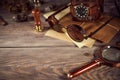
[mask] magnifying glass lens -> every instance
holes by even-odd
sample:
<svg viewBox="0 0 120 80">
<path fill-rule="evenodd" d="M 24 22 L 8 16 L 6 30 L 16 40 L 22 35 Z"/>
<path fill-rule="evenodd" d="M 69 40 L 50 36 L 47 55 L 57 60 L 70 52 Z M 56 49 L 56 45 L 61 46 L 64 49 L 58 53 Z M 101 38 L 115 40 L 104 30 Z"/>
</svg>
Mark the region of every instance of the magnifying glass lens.
<svg viewBox="0 0 120 80">
<path fill-rule="evenodd" d="M 83 35 L 84 33 L 83 29 L 79 26 L 77 25 L 71 24 L 73 25 L 69 25 L 67 28 L 67 32 L 70 37 L 75 41 L 79 42 L 83 41 L 84 37 Z"/>
<path fill-rule="evenodd" d="M 107 48 L 103 50 L 102 53 L 102 57 L 107 60 L 109 61 L 116 62 L 120 62 L 120 50 L 116 48 Z"/>
</svg>

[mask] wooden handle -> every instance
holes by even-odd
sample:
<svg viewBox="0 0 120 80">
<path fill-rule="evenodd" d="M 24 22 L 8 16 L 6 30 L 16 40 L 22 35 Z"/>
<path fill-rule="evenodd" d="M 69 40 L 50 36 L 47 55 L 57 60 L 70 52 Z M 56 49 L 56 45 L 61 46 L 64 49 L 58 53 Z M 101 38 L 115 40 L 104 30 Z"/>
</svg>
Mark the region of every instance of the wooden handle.
<svg viewBox="0 0 120 80">
<path fill-rule="evenodd" d="M 59 9 L 54 13 L 48 17 L 47 21 L 51 24 L 52 24 L 52 26 L 58 23 L 60 19 L 66 15 L 70 12 L 70 11 L 69 7 L 70 9 L 70 4 L 67 5 Z"/>
<path fill-rule="evenodd" d="M 67 78 L 70 79 L 75 77 L 89 70 L 98 66 L 102 63 L 102 60 L 96 60 L 92 62 L 74 71 L 68 74 L 67 73 Z"/>
</svg>

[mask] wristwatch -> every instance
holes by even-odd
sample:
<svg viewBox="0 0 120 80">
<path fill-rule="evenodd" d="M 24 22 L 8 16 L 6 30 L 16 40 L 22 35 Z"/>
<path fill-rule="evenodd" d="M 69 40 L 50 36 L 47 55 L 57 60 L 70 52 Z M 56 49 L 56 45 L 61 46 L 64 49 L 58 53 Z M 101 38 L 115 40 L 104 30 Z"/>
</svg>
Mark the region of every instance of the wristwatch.
<svg viewBox="0 0 120 80">
<path fill-rule="evenodd" d="M 103 10 L 101 9 L 103 9 L 102 4 L 103 6 L 103 1 L 105 0 L 71 0 L 71 4 L 70 8 L 71 14 L 74 20 L 81 21 L 93 21 L 99 18 L 100 17 Z"/>
</svg>

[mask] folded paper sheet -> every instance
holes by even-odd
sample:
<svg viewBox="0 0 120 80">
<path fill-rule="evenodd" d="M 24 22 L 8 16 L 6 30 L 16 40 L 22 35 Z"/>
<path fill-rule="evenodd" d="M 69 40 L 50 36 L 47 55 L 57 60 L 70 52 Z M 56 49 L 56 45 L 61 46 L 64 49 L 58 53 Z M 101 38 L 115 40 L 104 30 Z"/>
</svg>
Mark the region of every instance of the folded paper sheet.
<svg viewBox="0 0 120 80">
<path fill-rule="evenodd" d="M 70 13 L 70 7 L 67 7 L 67 8 L 63 10 L 59 13 L 55 15 L 55 17 L 58 21 L 59 20 L 65 16 L 66 15 Z M 47 19 L 50 15 L 54 14 L 56 11 L 52 11 L 52 12 L 45 13 L 43 16 Z"/>
<path fill-rule="evenodd" d="M 83 46 L 91 48 L 94 44 L 95 42 L 95 40 L 91 38 L 84 39 L 82 42 L 77 42 L 71 39 L 67 34 L 68 33 L 63 34 L 65 33 L 60 33 L 55 31 L 51 29 L 52 30 L 48 30 L 45 35 L 48 36 L 62 40 L 69 42 L 72 42 L 73 43 L 80 48 L 85 47 Z"/>
</svg>

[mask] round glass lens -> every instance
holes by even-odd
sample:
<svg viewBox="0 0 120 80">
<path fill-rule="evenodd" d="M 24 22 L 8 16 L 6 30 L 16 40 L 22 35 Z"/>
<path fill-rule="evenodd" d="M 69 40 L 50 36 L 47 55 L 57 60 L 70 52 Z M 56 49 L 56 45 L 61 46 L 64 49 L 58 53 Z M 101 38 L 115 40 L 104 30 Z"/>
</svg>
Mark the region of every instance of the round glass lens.
<svg viewBox="0 0 120 80">
<path fill-rule="evenodd" d="M 102 53 L 102 57 L 107 60 L 109 61 L 116 62 L 120 62 L 120 50 L 118 48 L 114 48 L 111 47 L 103 49 Z"/>
</svg>

